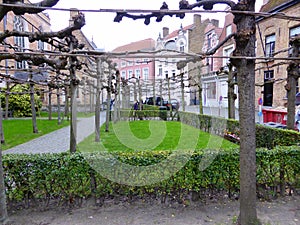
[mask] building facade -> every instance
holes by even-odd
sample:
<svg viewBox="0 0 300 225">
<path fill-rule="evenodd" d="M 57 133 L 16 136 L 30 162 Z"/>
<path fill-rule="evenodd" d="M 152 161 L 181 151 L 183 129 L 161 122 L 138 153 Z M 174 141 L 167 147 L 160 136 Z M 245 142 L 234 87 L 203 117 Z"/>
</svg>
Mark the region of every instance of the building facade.
<svg viewBox="0 0 300 225">
<path fill-rule="evenodd" d="M 157 39 L 156 46 L 155 50 L 158 51 L 156 60 L 155 69 L 156 73 L 155 75 L 156 91 L 157 95 L 168 101 L 175 99 L 179 102 L 180 106 L 187 105 L 190 101 L 190 97 L 188 83 L 188 74 L 187 67 L 181 68 L 177 68 L 177 63 L 183 58 L 175 58 L 178 53 L 188 53 L 189 49 L 189 30 L 193 25 L 189 25 L 184 27 L 181 24 L 180 29 L 173 31 L 169 34 L 169 28 L 165 27 L 163 29 L 162 36 L 160 33 Z M 164 50 L 171 50 L 168 52 L 162 50 Z"/>
<path fill-rule="evenodd" d="M 50 19 L 47 13 L 42 13 L 34 14 L 16 15 L 12 12 L 8 12 L 0 23 L 0 32 L 3 32 L 7 30 L 11 31 L 14 30 L 22 32 L 49 32 L 51 29 Z M 19 36 L 12 37 L 5 38 L 6 45 L 1 45 L 0 47 L 2 52 L 8 52 L 12 54 L 15 52 L 29 52 L 33 50 L 40 52 L 47 51 L 51 51 L 51 46 L 41 41 L 30 42 L 28 38 Z M 5 59 L 1 61 L 1 73 L 7 77 L 1 81 L 1 87 L 9 88 L 10 84 L 10 78 L 17 79 L 21 81 L 26 81 L 29 77 L 29 71 L 28 73 L 29 66 L 26 60 L 19 62 L 12 59 Z M 35 72 L 32 72 L 33 80 L 37 82 L 45 82 L 49 74 L 41 65 L 39 68 L 36 68 Z M 44 94 L 40 92 L 41 98 Z"/>
<path fill-rule="evenodd" d="M 257 20 L 257 57 L 266 57 L 266 60 L 256 60 L 256 99 L 262 98 L 264 107 L 285 107 L 287 103 L 287 92 L 285 88 L 286 83 L 288 62 L 283 58 L 288 58 L 290 53 L 288 49 L 290 47 L 289 42 L 290 38 L 295 35 L 300 34 L 300 22 L 292 19 L 283 19 L 272 17 L 266 18 L 260 16 Z M 287 16 L 300 16 L 300 2 L 296 0 L 265 0 L 263 5 L 260 10 L 261 12 L 276 13 L 283 13 Z M 274 60 L 275 56 L 277 58 L 282 58 L 279 60 Z M 300 91 L 298 86 L 296 92 Z M 299 87 L 299 80 L 298 85 Z"/>
<path fill-rule="evenodd" d="M 123 102 L 123 107 L 128 107 L 136 101 L 144 101 L 148 96 L 152 96 L 153 84 L 154 79 L 155 75 L 155 62 L 153 58 L 147 58 L 139 57 L 139 54 L 136 54 L 136 58 L 131 58 L 113 59 L 114 63 L 116 63 L 116 68 L 119 70 L 121 79 L 125 81 L 128 85 L 122 90 L 121 97 L 121 102 Z M 155 41 L 151 38 L 146 39 L 134 42 L 115 48 L 111 53 L 119 53 L 140 51 L 151 52 L 155 50 Z"/>
</svg>

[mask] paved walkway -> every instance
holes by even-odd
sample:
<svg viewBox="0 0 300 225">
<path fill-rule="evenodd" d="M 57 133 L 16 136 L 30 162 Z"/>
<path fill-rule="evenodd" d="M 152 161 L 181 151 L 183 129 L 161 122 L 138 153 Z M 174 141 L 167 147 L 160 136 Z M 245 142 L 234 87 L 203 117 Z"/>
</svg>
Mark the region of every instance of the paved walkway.
<svg viewBox="0 0 300 225">
<path fill-rule="evenodd" d="M 5 151 L 3 151 L 3 154 L 27 154 L 50 153 L 55 153 L 64 152 L 69 150 L 70 142 L 70 126 L 68 126 L 55 131 L 37 138 L 25 143 L 19 145 Z M 88 118 L 79 118 L 77 125 L 77 143 L 81 142 L 85 138 L 91 134 L 95 131 L 95 117 L 90 117 Z M 105 121 L 105 112 L 101 112 L 100 119 L 102 125 Z"/>
</svg>

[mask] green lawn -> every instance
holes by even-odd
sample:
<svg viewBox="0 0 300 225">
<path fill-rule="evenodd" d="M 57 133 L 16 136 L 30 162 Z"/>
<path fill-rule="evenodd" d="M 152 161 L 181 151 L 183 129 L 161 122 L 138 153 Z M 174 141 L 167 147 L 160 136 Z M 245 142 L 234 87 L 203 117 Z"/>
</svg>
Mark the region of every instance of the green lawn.
<svg viewBox="0 0 300 225">
<path fill-rule="evenodd" d="M 88 113 L 82 112 L 78 112 L 77 115 L 77 117 L 81 117 L 82 118 L 94 116 L 95 115 L 94 111 L 93 113 L 87 112 Z M 48 118 L 48 112 L 42 111 L 40 112 L 39 113 L 38 111 L 37 116 L 43 118 Z M 57 118 L 58 117 L 58 113 L 56 112 L 52 112 L 52 116 L 53 118 Z M 62 111 L 61 113 L 61 117 L 63 117 L 64 113 Z"/>
<path fill-rule="evenodd" d="M 60 125 L 57 124 L 57 120 L 51 120 L 51 121 L 43 119 L 38 119 L 37 122 L 37 127 L 39 132 L 36 134 L 33 133 L 32 120 L 30 119 L 13 119 L 11 120 L 3 120 L 3 127 L 5 142 L 6 143 L 2 144 L 2 149 L 5 150 L 33 139 L 61 128 L 69 125 L 69 121 L 65 121 Z"/>
<path fill-rule="evenodd" d="M 193 150 L 195 149 L 199 150 L 208 148 L 215 149 L 221 148 L 224 149 L 229 149 L 238 147 L 239 146 L 218 136 L 212 135 L 190 126 L 174 121 L 133 121 L 129 122 L 119 122 L 115 124 L 111 123 L 110 126 L 110 132 L 105 132 L 103 125 L 101 128 L 100 136 L 101 142 L 97 143 L 94 142 L 95 134 L 91 135 L 78 145 L 78 149 L 82 152 L 91 152 L 107 150 L 109 152 L 121 151 L 126 152 L 141 150 L 162 150 L 189 149 Z"/>
</svg>

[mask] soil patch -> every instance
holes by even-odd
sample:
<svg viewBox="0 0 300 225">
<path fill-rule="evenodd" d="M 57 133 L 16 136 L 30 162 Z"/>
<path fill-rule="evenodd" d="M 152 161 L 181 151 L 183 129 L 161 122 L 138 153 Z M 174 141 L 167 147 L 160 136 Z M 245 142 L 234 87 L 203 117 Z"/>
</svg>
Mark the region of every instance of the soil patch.
<svg viewBox="0 0 300 225">
<path fill-rule="evenodd" d="M 233 224 L 237 218 L 239 210 L 239 202 L 235 200 L 209 201 L 202 202 L 200 201 L 191 203 L 187 206 L 183 204 L 167 203 L 163 204 L 156 202 L 147 202 L 140 200 L 129 202 L 116 202 L 112 201 L 106 201 L 104 205 L 100 207 L 96 207 L 92 202 L 86 202 L 82 207 L 73 209 L 58 207 L 43 211 L 37 208 L 33 208 L 13 211 L 9 212 L 10 219 L 12 224 L 25 225 L 158 225 L 192 225 L 203 224 L 208 225 Z M 258 201 L 257 206 L 258 216 L 263 224 L 274 225 L 300 225 L 300 196 L 289 196 L 270 201 Z"/>
</svg>

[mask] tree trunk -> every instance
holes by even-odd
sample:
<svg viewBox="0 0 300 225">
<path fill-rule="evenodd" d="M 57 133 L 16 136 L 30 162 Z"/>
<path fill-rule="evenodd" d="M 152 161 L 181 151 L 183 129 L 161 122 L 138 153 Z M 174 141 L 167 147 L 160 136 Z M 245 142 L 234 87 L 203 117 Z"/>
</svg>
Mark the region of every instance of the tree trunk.
<svg viewBox="0 0 300 225">
<path fill-rule="evenodd" d="M 108 81 L 107 96 L 107 102 L 106 119 L 106 123 L 105 132 L 109 132 L 110 115 L 111 109 L 110 110 L 111 102 L 111 87 L 112 83 L 111 70 L 109 69 Z"/>
<path fill-rule="evenodd" d="M 101 72 L 102 74 L 101 65 L 102 63 L 100 59 L 97 59 L 97 80 L 96 95 L 96 99 L 95 116 L 95 142 L 99 142 L 100 140 L 100 106 L 101 108 L 100 103 L 101 85 Z"/>
<path fill-rule="evenodd" d="M 3 129 L 3 114 L 2 107 L 1 107 L 0 108 L 0 140 L 1 144 L 4 144 L 5 142 L 4 134 Z M 1 98 L 0 99 L 0 106 L 1 106 Z"/>
<path fill-rule="evenodd" d="M 10 87 L 10 82 L 8 81 L 6 81 L 6 86 L 5 101 L 5 119 L 8 119 L 9 103 L 9 99 Z"/>
<path fill-rule="evenodd" d="M 4 224 L 8 219 L 7 207 L 6 200 L 5 188 L 4 175 L 3 169 L 2 156 L 2 147 L 0 147 L 0 224 Z"/>
<path fill-rule="evenodd" d="M 152 86 L 153 84 L 153 105 L 156 105 L 156 90 L 155 81 L 155 77 L 154 75 Z"/>
<path fill-rule="evenodd" d="M 71 117 L 70 132 L 70 151 L 71 153 L 75 153 L 76 152 L 77 138 L 77 103 L 76 99 L 77 95 L 78 82 L 76 78 L 75 68 L 74 61 L 75 61 L 74 57 L 70 57 L 70 66 L 71 64 L 70 71 L 70 86 L 71 106 L 71 112 L 70 119 Z M 73 46 L 73 39 L 70 43 L 70 51 L 72 51 L 74 47 Z"/>
<path fill-rule="evenodd" d="M 249 15 L 234 13 L 234 22 L 237 26 L 236 45 L 236 49 L 232 55 L 242 57 L 239 59 L 231 59 L 231 61 L 237 69 L 239 93 L 239 110 L 240 132 L 240 210 L 239 221 L 241 225 L 259 224 L 256 208 L 256 157 L 255 114 L 255 59 L 248 59 L 245 57 L 255 57 L 255 16 Z M 246 11 L 254 11 L 255 7 L 255 1 L 251 0 L 238 1 L 240 2 L 233 8 L 233 10 Z"/>
<path fill-rule="evenodd" d="M 34 96 L 34 84 L 31 83 L 30 86 L 30 100 L 31 104 L 32 118 L 33 133 L 38 133 L 38 131 L 36 117 L 35 101 Z M 32 79 L 32 75 L 30 75 L 30 79 Z"/>
<path fill-rule="evenodd" d="M 203 114 L 203 106 L 202 91 L 203 93 L 202 85 L 203 84 L 199 83 L 198 90 L 199 104 L 199 114 Z"/>
<path fill-rule="evenodd" d="M 287 118 L 287 128 L 293 130 L 294 130 L 295 122 L 295 109 L 296 91 L 296 87 L 298 78 L 300 77 L 299 72 L 299 61 L 298 63 L 295 61 L 291 61 L 287 69 L 288 75 L 286 89 L 288 93 Z M 299 57 L 300 39 L 295 38 L 290 41 L 293 50 L 292 57 Z"/>
<path fill-rule="evenodd" d="M 65 85 L 65 104 L 64 111 L 64 115 L 63 119 L 66 118 L 67 118 L 67 121 L 69 121 L 69 86 L 67 85 Z"/>
<path fill-rule="evenodd" d="M 52 90 L 49 86 L 49 91 L 48 98 L 49 96 L 48 103 L 48 119 L 51 120 L 52 120 Z"/>
<path fill-rule="evenodd" d="M 183 113 L 185 110 L 185 103 L 184 105 L 185 100 L 184 95 L 184 91 L 185 85 L 183 79 L 183 71 L 180 76 L 181 81 L 180 79 L 181 85 L 181 95 L 182 107 Z M 172 108 L 172 104 L 170 107 Z M 168 103 L 171 104 L 171 102 Z"/>
<path fill-rule="evenodd" d="M 235 96 L 236 96 L 234 92 L 235 83 L 232 69 L 232 65 L 229 65 L 228 82 L 228 118 L 233 119 L 235 119 Z"/>
<path fill-rule="evenodd" d="M 61 123 L 61 112 L 60 97 L 60 92 L 59 94 L 60 89 L 58 87 L 57 92 L 57 107 L 58 121 L 58 125 L 62 124 Z"/>
</svg>

